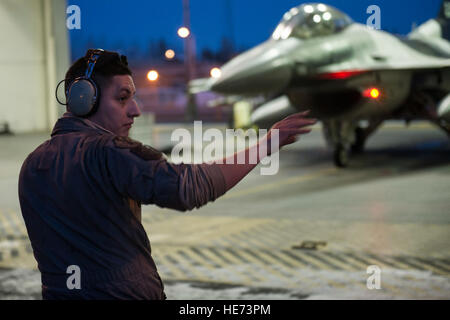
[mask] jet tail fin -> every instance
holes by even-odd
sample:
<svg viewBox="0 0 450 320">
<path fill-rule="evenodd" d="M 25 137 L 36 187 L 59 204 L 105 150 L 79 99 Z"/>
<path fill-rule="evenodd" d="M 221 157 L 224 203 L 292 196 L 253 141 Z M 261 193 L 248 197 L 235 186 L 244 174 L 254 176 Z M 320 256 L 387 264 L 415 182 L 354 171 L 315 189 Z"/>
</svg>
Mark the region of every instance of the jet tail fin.
<svg viewBox="0 0 450 320">
<path fill-rule="evenodd" d="M 441 6 L 438 16 L 435 20 L 440 24 L 441 28 L 441 32 L 442 38 L 443 38 L 450 41 L 450 0 L 443 0 Z"/>
<path fill-rule="evenodd" d="M 450 41 L 450 0 L 443 0 L 437 17 L 433 19 L 430 19 L 421 25 L 414 29 L 409 33 L 408 38 L 412 39 L 416 39 L 418 38 L 423 40 L 430 39 L 434 39 L 438 38 L 443 39 Z"/>
</svg>

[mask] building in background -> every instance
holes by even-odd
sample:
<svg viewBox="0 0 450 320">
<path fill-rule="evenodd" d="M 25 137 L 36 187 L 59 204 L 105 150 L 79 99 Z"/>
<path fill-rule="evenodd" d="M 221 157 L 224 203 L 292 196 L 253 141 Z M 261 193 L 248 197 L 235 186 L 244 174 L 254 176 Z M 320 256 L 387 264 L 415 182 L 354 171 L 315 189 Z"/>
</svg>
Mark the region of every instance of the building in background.
<svg viewBox="0 0 450 320">
<path fill-rule="evenodd" d="M 0 5 L 0 41 L 2 45 L 0 52 L 0 91 L 2 99 L 0 106 L 0 131 L 4 131 L 6 126 L 14 133 L 30 132 L 50 130 L 58 117 L 65 109 L 57 104 L 55 97 L 55 86 L 62 79 L 69 65 L 69 56 L 68 31 L 66 25 L 66 1 L 56 0 L 1 0 Z"/>
<path fill-rule="evenodd" d="M 211 107 L 210 102 L 220 99 L 218 94 L 211 92 L 206 92 L 196 95 L 194 103 L 196 110 L 194 119 L 186 119 L 186 109 L 188 96 L 186 86 L 186 69 L 183 61 L 166 61 L 168 62 L 150 63 L 142 63 L 138 65 L 132 65 L 133 77 L 137 90 L 136 97 L 143 113 L 152 113 L 156 122 L 183 122 L 187 120 L 200 120 L 210 122 L 228 122 L 232 110 L 227 105 Z M 217 63 L 202 61 L 197 61 L 196 66 L 198 77 L 208 77 L 212 69 L 218 66 Z M 156 71 L 158 76 L 152 82 L 147 76 L 150 71 Z"/>
</svg>

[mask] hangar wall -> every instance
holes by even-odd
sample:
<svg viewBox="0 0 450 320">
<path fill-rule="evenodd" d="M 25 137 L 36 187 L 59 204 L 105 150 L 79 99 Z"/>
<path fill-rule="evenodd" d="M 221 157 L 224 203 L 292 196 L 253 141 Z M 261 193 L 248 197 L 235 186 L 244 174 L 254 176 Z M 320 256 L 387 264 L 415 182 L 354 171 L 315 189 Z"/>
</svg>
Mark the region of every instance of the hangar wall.
<svg viewBox="0 0 450 320">
<path fill-rule="evenodd" d="M 0 131 L 6 122 L 13 133 L 32 132 L 50 130 L 57 118 L 65 109 L 55 102 L 54 92 L 55 86 L 59 80 L 64 78 L 64 74 L 69 65 L 69 52 L 68 31 L 66 27 L 66 1 L 62 0 L 0 0 L 0 41 L 1 45 L 0 56 Z"/>
</svg>

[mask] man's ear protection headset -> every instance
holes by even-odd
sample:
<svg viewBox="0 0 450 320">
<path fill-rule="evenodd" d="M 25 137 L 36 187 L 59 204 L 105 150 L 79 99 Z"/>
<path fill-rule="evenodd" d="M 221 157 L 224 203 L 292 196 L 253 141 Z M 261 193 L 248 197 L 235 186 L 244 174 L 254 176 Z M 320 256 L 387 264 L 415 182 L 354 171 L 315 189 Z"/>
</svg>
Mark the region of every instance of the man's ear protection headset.
<svg viewBox="0 0 450 320">
<path fill-rule="evenodd" d="M 67 110 L 76 116 L 85 117 L 92 115 L 98 108 L 100 96 L 100 89 L 91 77 L 96 63 L 98 59 L 104 50 L 100 49 L 89 49 L 86 56 L 88 57 L 87 68 L 85 72 L 85 75 L 77 78 L 68 86 L 65 92 L 66 98 L 66 104 L 60 102 L 57 96 L 57 91 L 60 84 L 67 79 L 62 80 L 58 85 L 56 89 L 56 98 L 60 104 L 67 105 Z"/>
</svg>

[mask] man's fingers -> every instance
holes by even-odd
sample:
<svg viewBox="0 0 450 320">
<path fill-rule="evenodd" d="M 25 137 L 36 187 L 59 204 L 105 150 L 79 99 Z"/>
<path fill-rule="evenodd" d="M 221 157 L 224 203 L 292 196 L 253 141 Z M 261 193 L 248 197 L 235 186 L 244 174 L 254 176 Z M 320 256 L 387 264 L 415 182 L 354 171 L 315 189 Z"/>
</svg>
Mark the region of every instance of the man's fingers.
<svg viewBox="0 0 450 320">
<path fill-rule="evenodd" d="M 279 127 L 279 129 L 286 128 L 296 128 L 303 127 L 316 124 L 318 120 L 314 119 L 309 119 L 301 118 L 299 119 L 287 119 L 284 123 L 283 121 L 283 125 Z"/>
<path fill-rule="evenodd" d="M 307 111 L 304 111 L 292 114 L 292 116 L 297 117 L 302 117 L 307 116 L 310 112 L 310 110 L 305 110 Z"/>
<path fill-rule="evenodd" d="M 310 112 L 310 110 L 305 110 L 307 111 L 292 114 L 288 116 L 285 118 L 284 119 L 284 120 L 296 118 L 303 117 L 307 116 Z"/>
<path fill-rule="evenodd" d="M 309 115 L 307 114 L 310 114 L 310 110 L 306 110 L 306 111 L 296 113 L 291 115 L 294 118 L 303 118 Z"/>
<path fill-rule="evenodd" d="M 305 134 L 310 132 L 312 130 L 309 128 L 289 128 L 291 129 L 287 129 L 281 130 L 281 133 L 286 134 L 290 136 L 292 135 Z"/>
<path fill-rule="evenodd" d="M 303 126 L 313 125 L 317 123 L 317 120 L 315 119 L 299 119 L 299 120 L 295 122 L 297 122 L 299 127 L 305 127 Z"/>
</svg>

